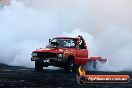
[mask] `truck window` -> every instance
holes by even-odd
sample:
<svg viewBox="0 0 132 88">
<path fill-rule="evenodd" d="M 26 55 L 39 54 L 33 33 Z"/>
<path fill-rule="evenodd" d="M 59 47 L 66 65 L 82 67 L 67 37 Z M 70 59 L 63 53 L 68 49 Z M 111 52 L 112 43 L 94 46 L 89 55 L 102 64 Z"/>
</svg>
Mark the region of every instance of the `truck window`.
<svg viewBox="0 0 132 88">
<path fill-rule="evenodd" d="M 57 42 L 59 45 L 59 47 L 70 48 L 76 48 L 76 40 L 71 38 L 72 39 L 66 38 L 55 38 L 50 41 L 52 42 Z M 52 46 L 50 42 L 48 46 Z"/>
</svg>

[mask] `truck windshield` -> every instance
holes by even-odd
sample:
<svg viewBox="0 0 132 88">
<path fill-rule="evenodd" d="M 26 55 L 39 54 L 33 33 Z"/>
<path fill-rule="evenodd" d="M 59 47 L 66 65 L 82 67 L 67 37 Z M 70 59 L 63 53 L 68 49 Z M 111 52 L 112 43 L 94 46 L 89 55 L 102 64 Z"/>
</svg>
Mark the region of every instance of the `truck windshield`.
<svg viewBox="0 0 132 88">
<path fill-rule="evenodd" d="M 53 42 L 57 42 L 59 47 L 70 48 L 75 48 L 76 46 L 76 40 L 71 38 L 72 39 L 66 38 L 61 38 L 63 39 L 59 38 L 54 38 L 50 41 Z M 49 45 L 50 46 L 52 46 L 50 42 Z"/>
</svg>

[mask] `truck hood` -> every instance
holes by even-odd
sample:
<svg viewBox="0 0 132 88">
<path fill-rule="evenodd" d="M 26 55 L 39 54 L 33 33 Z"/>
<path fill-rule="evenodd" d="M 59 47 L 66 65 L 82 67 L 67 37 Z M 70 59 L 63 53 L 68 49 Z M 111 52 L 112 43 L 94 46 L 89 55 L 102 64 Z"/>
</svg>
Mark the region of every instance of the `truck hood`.
<svg viewBox="0 0 132 88">
<path fill-rule="evenodd" d="M 64 48 L 58 47 L 60 48 L 42 48 L 34 50 L 33 52 L 45 52 L 56 53 L 60 53 L 72 51 L 76 49 L 77 48 Z"/>
<path fill-rule="evenodd" d="M 41 49 L 37 49 L 32 52 L 44 52 L 57 53 L 62 53 L 67 49 L 61 48 L 39 48 Z"/>
</svg>

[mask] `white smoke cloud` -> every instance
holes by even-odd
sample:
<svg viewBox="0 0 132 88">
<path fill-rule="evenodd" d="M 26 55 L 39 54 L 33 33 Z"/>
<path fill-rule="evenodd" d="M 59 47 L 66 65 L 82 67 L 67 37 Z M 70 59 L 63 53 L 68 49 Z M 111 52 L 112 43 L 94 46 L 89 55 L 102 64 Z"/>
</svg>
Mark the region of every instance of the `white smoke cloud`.
<svg viewBox="0 0 132 88">
<path fill-rule="evenodd" d="M 46 44 L 46 40 L 47 38 L 47 41 L 50 36 L 50 34 L 55 34 L 59 32 L 53 33 L 49 30 L 54 28 L 54 31 L 58 31 L 53 27 L 57 26 L 51 23 L 54 22 L 54 15 L 49 16 L 49 14 L 52 12 L 47 13 L 39 11 L 37 11 L 32 8 L 27 8 L 21 3 L 14 0 L 13 0 L 10 6 L 7 6 L 3 8 L 1 8 L 0 12 L 1 16 L 0 17 L 0 42 L 1 40 L 0 47 L 1 51 L 0 58 L 0 62 L 3 63 L 14 65 L 26 66 L 27 67 L 32 67 L 33 65 L 30 60 L 31 56 L 31 52 L 32 50 L 37 48 L 44 47 Z M 44 44 L 41 44 L 42 43 Z"/>
<path fill-rule="evenodd" d="M 109 0 L 111 1 L 101 0 L 97 1 L 97 0 L 62 0 L 64 1 L 58 0 L 53 1 L 49 0 L 31 0 L 25 1 L 23 0 L 24 4 L 15 0 L 12 0 L 12 3 L 8 6 L 3 7 L 5 8 L 0 8 L 0 42 L 1 40 L 0 47 L 0 62 L 13 65 L 18 65 L 30 67 L 33 67 L 34 64 L 30 61 L 30 55 L 32 51 L 37 48 L 44 47 L 48 42 L 48 38 L 58 35 L 74 36 L 83 35 L 88 45 L 88 49 L 90 50 L 90 56 L 94 55 L 101 56 L 105 58 L 108 58 L 108 62 L 103 70 L 132 70 L 131 58 L 132 44 L 132 19 L 131 0 L 120 0 L 120 2 L 117 0 Z M 77 28 L 80 29 L 73 30 Z"/>
</svg>

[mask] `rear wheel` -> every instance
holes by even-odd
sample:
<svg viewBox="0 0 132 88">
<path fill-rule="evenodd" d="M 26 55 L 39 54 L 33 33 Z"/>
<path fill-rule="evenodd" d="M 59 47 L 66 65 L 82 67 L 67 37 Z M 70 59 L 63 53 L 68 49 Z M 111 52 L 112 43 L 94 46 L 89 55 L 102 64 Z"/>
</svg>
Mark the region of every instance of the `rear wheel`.
<svg viewBox="0 0 132 88">
<path fill-rule="evenodd" d="M 88 63 L 83 67 L 85 68 L 89 71 L 96 71 L 97 69 L 97 64 L 96 60 L 89 60 Z"/>
<path fill-rule="evenodd" d="M 42 71 L 43 69 L 43 61 L 41 60 L 36 60 L 35 63 L 35 70 L 38 71 Z"/>
</svg>

